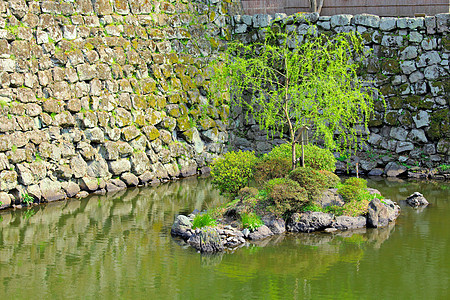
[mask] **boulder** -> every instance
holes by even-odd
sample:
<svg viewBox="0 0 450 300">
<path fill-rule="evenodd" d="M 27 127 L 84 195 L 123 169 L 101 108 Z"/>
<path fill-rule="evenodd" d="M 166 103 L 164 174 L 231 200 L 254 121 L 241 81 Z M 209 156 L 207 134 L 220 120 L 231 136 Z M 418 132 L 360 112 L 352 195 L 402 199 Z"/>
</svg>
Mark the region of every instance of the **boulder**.
<svg viewBox="0 0 450 300">
<path fill-rule="evenodd" d="M 405 166 L 397 164 L 396 162 L 391 162 L 387 164 L 385 168 L 385 172 L 388 177 L 396 177 L 401 175 L 407 172 L 407 168 Z"/>
<path fill-rule="evenodd" d="M 11 198 L 8 193 L 4 192 L 0 192 L 0 209 L 3 209 L 9 207 L 11 204 Z"/>
<path fill-rule="evenodd" d="M 288 221 L 286 227 L 288 231 L 293 232 L 310 232 L 323 230 L 331 225 L 333 220 L 333 215 L 328 213 L 318 212 L 307 212 L 299 214 L 295 212 Z"/>
<path fill-rule="evenodd" d="M 125 183 L 119 179 L 111 179 L 110 181 L 106 183 L 106 188 L 107 192 L 115 192 L 126 189 L 126 187 L 127 187 Z"/>
<path fill-rule="evenodd" d="M 345 203 L 341 195 L 338 194 L 337 189 L 330 189 L 323 191 L 321 198 L 318 198 L 315 202 L 315 204 L 320 206 L 323 208 L 330 206 L 343 206 Z"/>
<path fill-rule="evenodd" d="M 354 217 L 348 216 L 339 216 L 338 215 L 332 224 L 332 227 L 338 230 L 348 230 L 360 228 L 364 228 L 366 225 L 366 218 L 363 216 Z"/>
<path fill-rule="evenodd" d="M 266 225 L 262 225 L 254 231 L 249 234 L 248 237 L 251 240 L 258 240 L 263 239 L 272 235 L 273 235 L 273 233 Z"/>
<path fill-rule="evenodd" d="M 42 194 L 42 198 L 48 202 L 60 200 L 66 198 L 66 193 L 62 190 L 61 183 L 57 181 L 54 181 L 48 178 L 44 178 L 40 183 L 39 186 Z"/>
<path fill-rule="evenodd" d="M 380 199 L 376 198 L 370 202 L 368 206 L 367 223 L 367 227 L 373 227 L 375 228 L 387 226 L 389 222 L 389 212 L 387 206 L 382 203 Z"/>
<path fill-rule="evenodd" d="M 109 170 L 113 175 L 119 175 L 125 172 L 129 172 L 131 169 L 131 164 L 129 160 L 125 158 L 117 160 L 108 162 Z"/>
<path fill-rule="evenodd" d="M 262 220 L 264 223 L 270 230 L 273 234 L 281 234 L 285 232 L 286 231 L 285 226 L 286 225 L 284 220 L 275 216 L 271 215 L 273 216 L 264 216 L 263 215 Z"/>
<path fill-rule="evenodd" d="M 183 215 L 178 215 L 175 220 L 175 221 L 172 226 L 171 230 L 171 234 L 174 236 L 179 236 L 185 239 L 188 239 L 192 234 L 189 229 L 192 229 L 192 224 L 188 217 L 187 217 Z"/>
<path fill-rule="evenodd" d="M 388 211 L 388 216 L 389 222 L 391 222 L 395 220 L 398 216 L 400 213 L 400 206 L 396 204 L 396 203 L 389 199 L 383 199 L 381 202 L 385 205 Z"/>
<path fill-rule="evenodd" d="M 368 174 L 368 176 L 380 176 L 384 174 L 384 171 L 380 168 L 376 168 L 371 170 L 370 171 Z"/>
<path fill-rule="evenodd" d="M 429 203 L 420 192 L 415 192 L 406 199 L 406 203 L 412 207 L 416 208 L 417 207 L 427 206 Z"/>
<path fill-rule="evenodd" d="M 98 181 L 97 178 L 89 177 L 85 176 L 87 177 L 81 177 L 83 178 L 79 179 L 79 185 L 81 189 L 85 191 L 92 192 L 98 189 L 99 187 Z"/>
<path fill-rule="evenodd" d="M 213 228 L 209 227 L 205 227 L 200 230 L 196 230 L 196 232 L 188 239 L 188 243 L 193 247 L 199 251 L 203 253 L 212 253 L 217 252 L 225 250 L 224 249 L 223 243 L 218 232 Z"/>
<path fill-rule="evenodd" d="M 79 185 L 74 182 L 70 181 L 69 182 L 65 182 L 61 183 L 61 185 L 67 196 L 67 197 L 71 198 L 76 196 L 80 191 L 80 189 Z"/>
<path fill-rule="evenodd" d="M 139 178 L 133 174 L 129 172 L 125 173 L 124 172 L 121 176 L 121 179 L 127 186 L 132 187 L 137 186 L 139 183 Z"/>
</svg>

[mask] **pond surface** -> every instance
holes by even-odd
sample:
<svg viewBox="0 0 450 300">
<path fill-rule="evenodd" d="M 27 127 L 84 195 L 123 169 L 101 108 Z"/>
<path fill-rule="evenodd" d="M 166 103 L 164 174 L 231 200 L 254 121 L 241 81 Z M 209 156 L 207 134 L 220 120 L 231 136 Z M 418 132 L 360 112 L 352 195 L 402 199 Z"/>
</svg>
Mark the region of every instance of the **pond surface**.
<svg viewBox="0 0 450 300">
<path fill-rule="evenodd" d="M 211 187 L 210 179 L 191 178 L 154 187 L 127 190 L 113 195 L 93 196 L 86 199 L 56 202 L 26 210 L 0 213 L 0 299 L 143 299 L 215 299 L 219 298 L 254 299 L 447 299 L 450 294 L 450 183 L 435 183 L 404 181 L 370 180 L 368 185 L 378 189 L 387 197 L 399 202 L 415 191 L 421 191 L 432 205 L 419 212 L 404 205 L 396 225 L 378 230 L 363 230 L 332 235 L 322 233 L 312 234 L 295 234 L 280 236 L 238 249 L 234 252 L 215 255 L 201 255 L 170 237 L 170 227 L 176 215 L 219 205 L 225 200 Z"/>
</svg>

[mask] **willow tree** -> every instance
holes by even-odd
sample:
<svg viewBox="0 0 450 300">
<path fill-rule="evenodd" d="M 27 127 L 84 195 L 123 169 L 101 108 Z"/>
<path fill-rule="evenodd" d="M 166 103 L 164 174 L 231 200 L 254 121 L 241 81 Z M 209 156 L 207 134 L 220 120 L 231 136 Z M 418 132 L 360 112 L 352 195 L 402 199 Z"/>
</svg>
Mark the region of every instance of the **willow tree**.
<svg viewBox="0 0 450 300">
<path fill-rule="evenodd" d="M 296 31 L 288 32 L 272 29 L 266 31 L 264 41 L 248 44 L 237 41 L 229 43 L 222 56 L 213 63 L 214 72 L 210 89 L 213 95 L 217 97 L 225 92 L 230 94 L 232 104 L 242 106 L 253 117 L 260 127 L 273 135 L 277 134 L 292 145 L 292 168 L 296 167 L 296 145 L 305 130 L 312 127 L 313 139 L 323 140 L 325 147 L 339 151 L 354 149 L 361 136 L 360 130 L 366 128 L 373 109 L 372 89 L 358 78 L 357 72 L 365 53 L 362 39 L 354 33 L 342 33 L 329 37 L 317 34 L 310 25 L 309 30 L 303 35 L 298 35 Z M 288 137 L 282 136 L 288 131 Z"/>
</svg>

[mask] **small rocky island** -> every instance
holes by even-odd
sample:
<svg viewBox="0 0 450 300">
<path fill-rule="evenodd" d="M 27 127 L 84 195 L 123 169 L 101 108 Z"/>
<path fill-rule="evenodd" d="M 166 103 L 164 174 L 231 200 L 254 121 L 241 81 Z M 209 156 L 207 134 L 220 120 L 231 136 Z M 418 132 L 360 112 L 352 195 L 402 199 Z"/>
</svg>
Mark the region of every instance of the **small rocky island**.
<svg viewBox="0 0 450 300">
<path fill-rule="evenodd" d="M 234 248 L 245 244 L 247 240 L 258 240 L 278 234 L 322 231 L 328 233 L 367 227 L 372 228 L 384 227 L 398 218 L 400 207 L 394 202 L 383 197 L 381 192 L 367 187 L 367 181 L 361 178 L 352 177 L 342 181 L 335 173 L 335 158 L 329 151 L 312 145 L 305 147 L 305 165 L 291 169 L 289 147 L 281 144 L 262 157 L 256 158 L 252 152 L 228 152 L 211 167 L 213 182 L 221 192 L 230 195 L 230 201 L 219 207 L 203 212 L 195 211 L 187 216 L 179 215 L 171 227 L 171 234 L 182 239 L 200 252 L 215 252 Z M 415 193 L 407 203 L 413 207 L 423 205 L 426 201 L 420 193 Z M 247 186 L 251 178 L 257 187 Z"/>
<path fill-rule="evenodd" d="M 242 197 L 234 204 L 225 209 L 217 225 L 198 228 L 193 228 L 193 222 L 196 216 L 200 216 L 200 212 L 196 211 L 188 216 L 178 215 L 171 229 L 171 234 L 181 238 L 190 245 L 201 252 L 216 252 L 234 248 L 245 244 L 247 240 L 258 240 L 277 234 L 304 232 L 324 231 L 328 233 L 341 230 L 349 230 L 367 227 L 377 228 L 386 226 L 397 218 L 400 212 L 400 207 L 391 200 L 374 198 L 367 206 L 367 213 L 359 216 L 337 215 L 330 212 L 314 211 L 295 212 L 286 220 L 270 212 L 262 215 L 261 220 L 265 224 L 253 229 L 245 228 L 239 221 L 240 215 L 246 210 L 249 198 Z M 335 189 L 327 189 L 323 194 L 321 208 L 325 210 L 331 203 L 344 206 L 344 202 Z M 377 190 L 367 189 L 374 195 L 381 195 Z"/>
</svg>

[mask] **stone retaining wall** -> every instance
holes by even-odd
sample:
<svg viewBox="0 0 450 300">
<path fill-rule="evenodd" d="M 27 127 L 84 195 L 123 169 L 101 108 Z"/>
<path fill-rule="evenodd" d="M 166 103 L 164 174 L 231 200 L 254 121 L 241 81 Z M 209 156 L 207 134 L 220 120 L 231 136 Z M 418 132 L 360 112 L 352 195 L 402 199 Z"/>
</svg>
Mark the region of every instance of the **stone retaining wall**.
<svg viewBox="0 0 450 300">
<path fill-rule="evenodd" d="M 219 49 L 231 35 L 227 13 L 233 1 L 200 1 L 172 0 L 164 1 L 126 0 L 28 1 L 27 0 L 0 1 L 0 208 L 21 203 L 27 194 L 36 201 L 51 201 L 94 192 L 112 191 L 132 186 L 194 175 L 205 170 L 205 165 L 222 152 L 223 145 L 227 140 L 226 126 L 229 109 L 226 105 L 216 106 L 205 98 L 208 82 L 205 60 Z"/>
<path fill-rule="evenodd" d="M 450 163 L 450 116 L 449 109 L 450 87 L 449 67 L 450 45 L 450 14 L 443 14 L 422 18 L 400 18 L 380 17 L 373 15 L 338 15 L 327 17 L 312 14 L 287 16 L 283 14 L 273 15 L 235 15 L 232 20 L 234 37 L 249 43 L 262 40 L 265 27 L 275 24 L 285 30 L 297 31 L 301 36 L 310 26 L 324 34 L 355 31 L 361 34 L 367 47 L 373 49 L 373 54 L 366 62 L 365 79 L 373 81 L 385 98 L 387 106 L 386 111 L 380 100 L 375 103 L 376 114 L 371 123 L 368 145 L 360 155 L 361 160 L 360 167 L 367 172 L 377 168 L 399 168 L 405 171 L 408 167 L 419 168 L 430 168 Z M 267 141 L 265 133 L 260 131 L 258 125 L 252 120 L 247 122 L 239 111 L 233 118 L 236 129 L 231 136 L 231 143 L 238 149 L 254 149 L 260 152 L 269 151 L 274 144 L 280 144 L 281 140 Z M 339 161 L 338 168 L 345 169 L 345 164 Z M 375 170 L 379 174 L 383 174 L 382 170 Z"/>
</svg>

